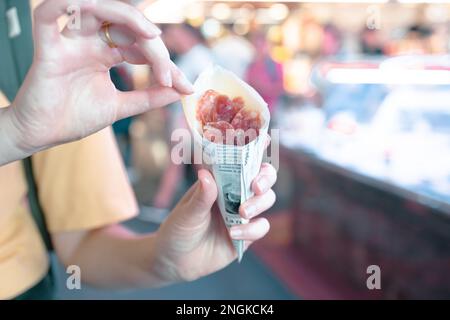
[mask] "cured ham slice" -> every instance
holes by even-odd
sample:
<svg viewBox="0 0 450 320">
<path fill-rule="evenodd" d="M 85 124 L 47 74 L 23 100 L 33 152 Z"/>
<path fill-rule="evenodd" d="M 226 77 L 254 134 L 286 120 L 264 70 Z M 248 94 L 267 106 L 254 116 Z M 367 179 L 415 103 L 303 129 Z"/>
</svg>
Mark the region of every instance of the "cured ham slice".
<svg viewBox="0 0 450 320">
<path fill-rule="evenodd" d="M 258 111 L 252 110 L 246 107 L 244 101 L 241 97 L 235 97 L 232 99 L 226 95 L 221 94 L 213 90 L 207 90 L 199 100 L 197 111 L 197 118 L 202 126 L 203 136 L 210 141 L 215 143 L 224 144 L 244 145 L 254 140 L 259 135 L 259 131 L 261 127 L 261 117 Z"/>
</svg>

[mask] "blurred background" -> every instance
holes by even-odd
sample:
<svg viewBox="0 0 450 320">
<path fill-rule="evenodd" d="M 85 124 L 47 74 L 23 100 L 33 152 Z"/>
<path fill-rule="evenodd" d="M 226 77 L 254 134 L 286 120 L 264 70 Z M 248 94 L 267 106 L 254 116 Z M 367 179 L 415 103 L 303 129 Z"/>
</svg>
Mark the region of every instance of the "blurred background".
<svg viewBox="0 0 450 320">
<path fill-rule="evenodd" d="M 273 226 L 269 235 L 251 248 L 240 265 L 235 263 L 223 271 L 198 281 L 156 290 L 110 292 L 91 289 L 71 292 L 61 288 L 59 296 L 63 298 L 246 299 L 353 299 L 450 298 L 450 4 L 443 1 L 355 1 L 218 1 L 163 0 L 159 1 L 134 1 L 163 31 L 163 38 L 175 62 L 192 82 L 209 64 L 218 64 L 233 71 L 256 89 L 268 103 L 272 116 L 272 128 L 280 128 L 280 151 L 279 180 L 276 186 L 278 201 L 267 216 Z M 170 160 L 170 137 L 173 129 L 185 126 L 180 104 L 175 105 L 116 123 L 114 129 L 141 207 L 140 217 L 126 224 L 136 230 L 147 231 L 157 228 L 180 197 L 196 179 L 193 167 L 172 164 Z M 150 69 L 145 66 L 120 65 L 110 72 L 118 89 L 125 90 L 147 87 L 151 81 Z M 381 290 L 369 290 L 366 285 L 370 264 L 381 268 Z M 61 269 L 61 282 L 65 279 Z"/>
</svg>

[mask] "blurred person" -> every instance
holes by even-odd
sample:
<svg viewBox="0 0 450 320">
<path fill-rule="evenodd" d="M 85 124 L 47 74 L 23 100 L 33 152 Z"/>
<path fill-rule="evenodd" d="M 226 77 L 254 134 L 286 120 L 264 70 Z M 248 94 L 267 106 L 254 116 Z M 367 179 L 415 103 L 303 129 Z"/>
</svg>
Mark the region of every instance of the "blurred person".
<svg viewBox="0 0 450 320">
<path fill-rule="evenodd" d="M 0 147 L 2 154 L 0 172 L 0 298 L 33 299 L 51 298 L 54 287 L 47 250 L 53 250 L 65 266 L 75 265 L 80 268 L 82 281 L 95 286 L 109 288 L 161 286 L 181 281 L 193 280 L 225 267 L 237 257 L 229 237 L 245 240 L 247 246 L 267 233 L 269 225 L 265 218 L 252 219 L 249 225 L 235 226 L 229 233 L 214 206 L 217 195 L 217 188 L 211 173 L 200 169 L 197 181 L 173 210 L 166 222 L 154 233 L 137 235 L 118 224 L 136 215 L 136 202 L 110 128 L 102 129 L 116 120 L 178 99 L 181 93 L 192 92 L 189 84 L 166 57 L 163 44 L 157 37 L 158 31 L 134 8 L 124 3 L 112 0 L 90 1 L 46 0 L 34 12 L 35 52 L 31 57 L 31 22 L 28 1 L 0 1 L 0 61 L 2 69 L 0 87 L 4 93 L 0 95 L 1 117 Z M 152 63 L 158 84 L 146 91 L 118 92 L 112 84 L 108 72 L 112 65 L 125 59 L 131 62 Z M 247 218 L 253 218 L 270 207 L 276 199 L 271 188 L 277 178 L 273 166 L 264 165 L 252 185 L 256 195 L 240 207 L 240 214 Z M 57 20 L 73 4 L 79 5 L 82 13 L 81 29 L 59 31 Z M 13 7 L 19 18 L 21 32 L 11 39 L 7 33 L 5 12 Z M 115 38 L 112 26 L 108 37 L 100 25 L 107 19 L 122 26 L 121 35 Z M 131 43 L 141 36 L 146 39 L 137 41 L 143 48 L 116 47 L 111 44 Z M 46 148 L 22 163 L 12 161 Z M 8 138 L 18 133 L 25 134 L 23 141 Z M 49 147 L 86 136 L 86 138 L 53 148 Z M 12 113 L 16 120 L 3 123 Z"/>
<path fill-rule="evenodd" d="M 360 40 L 360 42 L 361 52 L 366 55 L 383 55 L 384 51 L 383 46 L 383 42 L 381 38 L 380 37 L 380 32 L 377 30 L 364 27 L 364 28 L 361 33 Z"/>
<path fill-rule="evenodd" d="M 430 38 L 430 43 L 431 53 L 434 54 L 445 54 L 450 52 L 450 25 L 448 24 L 437 24 L 433 26 L 434 31 Z"/>
<path fill-rule="evenodd" d="M 339 30 L 335 25 L 331 24 L 327 24 L 324 28 L 323 38 L 322 53 L 323 56 L 332 56 L 338 54 L 339 51 L 341 47 L 342 38 L 341 34 Z"/>
<path fill-rule="evenodd" d="M 175 55 L 174 60 L 177 66 L 185 75 L 190 81 L 194 81 L 203 70 L 216 62 L 214 55 L 208 47 L 204 38 L 200 30 L 187 23 L 183 23 L 181 24 L 177 24 L 169 25 L 163 28 L 164 32 L 163 37 L 164 42 L 170 52 Z"/>
<path fill-rule="evenodd" d="M 170 52 L 174 57 L 175 64 L 186 76 L 191 82 L 195 81 L 202 71 L 214 64 L 216 60 L 199 29 L 194 27 L 187 23 L 171 25 L 164 27 L 164 33 L 163 38 L 166 45 Z M 192 166 L 179 165 L 169 162 L 162 175 L 153 203 L 153 207 L 143 207 L 140 217 L 145 220 L 155 222 L 161 222 L 168 214 L 168 208 L 172 205 L 178 190 L 181 185 L 180 183 L 189 173 L 192 177 Z M 180 103 L 174 103 L 169 109 L 169 132 L 171 132 L 176 128 L 187 128 Z"/>
<path fill-rule="evenodd" d="M 433 29 L 420 23 L 416 23 L 408 27 L 405 31 L 405 35 L 399 42 L 394 44 L 391 49 L 390 53 L 394 55 L 407 54 L 428 54 L 432 53 L 431 39 L 433 34 Z"/>
<path fill-rule="evenodd" d="M 270 112 L 273 113 L 278 102 L 284 92 L 283 83 L 283 70 L 282 65 L 273 60 L 269 51 L 269 45 L 263 33 L 258 33 L 252 36 L 252 40 L 254 45 L 256 54 L 246 73 L 246 79 L 249 84 L 259 92 L 268 105 Z"/>
<path fill-rule="evenodd" d="M 212 46 L 212 51 L 217 60 L 218 64 L 234 73 L 240 78 L 244 78 L 247 69 L 249 65 L 253 60 L 255 53 L 255 49 L 251 43 L 245 37 L 236 35 L 230 26 L 228 26 L 226 35 L 217 40 Z"/>
<path fill-rule="evenodd" d="M 322 51 L 322 47 L 324 43 L 324 28 L 314 15 L 310 12 L 306 11 L 304 15 L 300 21 L 300 40 L 299 38 L 300 51 L 305 52 L 314 59 L 319 58 Z"/>
<path fill-rule="evenodd" d="M 409 51 L 414 52 L 425 54 L 432 52 L 431 47 L 430 40 L 434 32 L 434 31 L 431 27 L 420 24 L 414 24 L 409 27 L 407 33 L 406 38 L 410 43 Z"/>
</svg>

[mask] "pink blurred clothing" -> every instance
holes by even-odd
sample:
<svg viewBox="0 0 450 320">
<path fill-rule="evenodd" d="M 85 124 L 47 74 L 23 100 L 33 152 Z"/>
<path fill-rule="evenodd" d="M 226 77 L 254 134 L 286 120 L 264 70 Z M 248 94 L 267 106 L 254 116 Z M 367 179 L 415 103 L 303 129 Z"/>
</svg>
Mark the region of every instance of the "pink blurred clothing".
<svg viewBox="0 0 450 320">
<path fill-rule="evenodd" d="M 247 81 L 263 98 L 268 104 L 270 112 L 272 114 L 280 98 L 284 91 L 283 86 L 283 70 L 282 65 L 276 62 L 269 56 L 265 56 L 257 59 L 249 65 L 246 76 Z"/>
</svg>

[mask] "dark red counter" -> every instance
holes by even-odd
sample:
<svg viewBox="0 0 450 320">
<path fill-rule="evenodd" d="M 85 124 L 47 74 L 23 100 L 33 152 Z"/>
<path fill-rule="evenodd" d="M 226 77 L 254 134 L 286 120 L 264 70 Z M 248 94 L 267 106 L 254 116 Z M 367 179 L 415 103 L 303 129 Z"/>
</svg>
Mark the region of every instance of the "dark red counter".
<svg viewBox="0 0 450 320">
<path fill-rule="evenodd" d="M 367 270 L 368 265 L 378 265 L 381 269 L 381 285 L 380 296 L 384 298 L 450 298 L 450 217 L 448 204 L 431 199 L 383 181 L 364 176 L 320 159 L 302 151 L 281 146 L 280 153 L 282 170 L 289 172 L 292 180 L 294 193 L 291 200 L 291 210 L 294 215 L 292 228 L 294 233 L 295 245 L 301 253 L 305 253 L 359 290 L 366 290 Z"/>
</svg>

